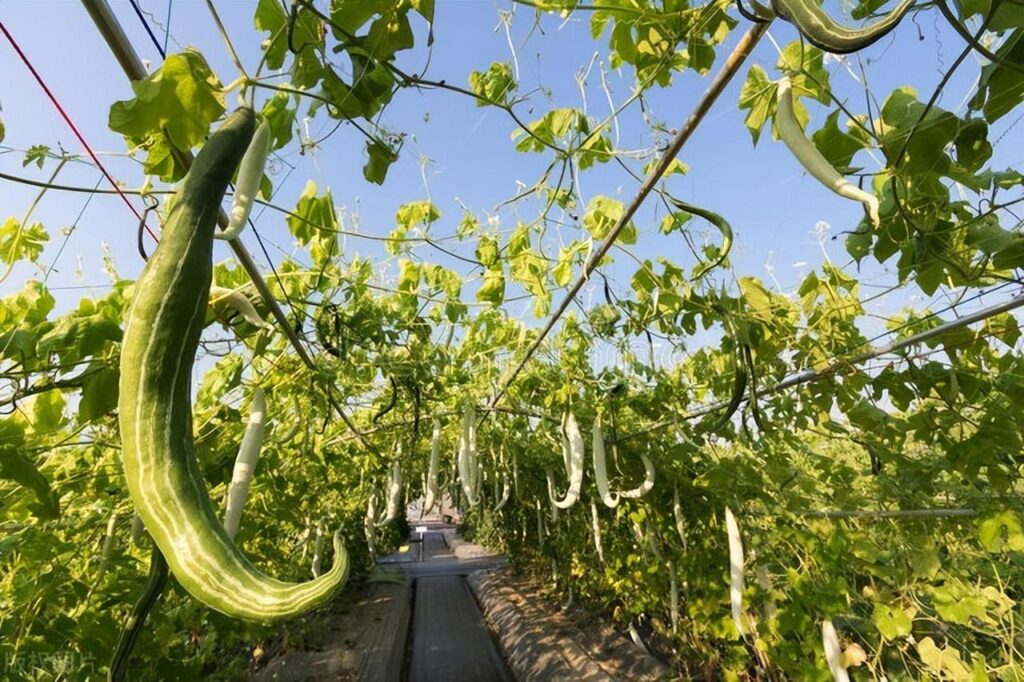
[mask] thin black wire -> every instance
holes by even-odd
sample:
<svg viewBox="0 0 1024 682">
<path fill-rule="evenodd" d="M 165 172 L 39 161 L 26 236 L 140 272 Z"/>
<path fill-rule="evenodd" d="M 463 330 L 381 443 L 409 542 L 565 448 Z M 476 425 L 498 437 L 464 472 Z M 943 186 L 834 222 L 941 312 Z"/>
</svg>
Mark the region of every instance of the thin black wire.
<svg viewBox="0 0 1024 682">
<path fill-rule="evenodd" d="M 130 3 L 135 13 L 142 24 L 154 45 L 162 58 L 166 58 L 165 44 L 163 47 L 142 12 L 141 9 L 135 0 L 130 0 Z"/>
</svg>

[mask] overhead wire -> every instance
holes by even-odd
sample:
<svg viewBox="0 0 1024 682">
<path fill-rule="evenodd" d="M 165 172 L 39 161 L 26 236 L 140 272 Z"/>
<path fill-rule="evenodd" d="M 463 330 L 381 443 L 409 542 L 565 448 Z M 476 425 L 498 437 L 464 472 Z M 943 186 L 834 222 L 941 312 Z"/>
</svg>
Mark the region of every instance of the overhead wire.
<svg viewBox="0 0 1024 682">
<path fill-rule="evenodd" d="M 79 129 L 14 38 L 4 23 L 0 20 L 0 30 L 62 118 L 71 130 L 97 167 L 138 220 L 142 221 L 142 216 L 123 191 L 110 173 L 102 163 Z M 148 226 L 144 227 L 155 241 L 156 236 Z"/>
</svg>

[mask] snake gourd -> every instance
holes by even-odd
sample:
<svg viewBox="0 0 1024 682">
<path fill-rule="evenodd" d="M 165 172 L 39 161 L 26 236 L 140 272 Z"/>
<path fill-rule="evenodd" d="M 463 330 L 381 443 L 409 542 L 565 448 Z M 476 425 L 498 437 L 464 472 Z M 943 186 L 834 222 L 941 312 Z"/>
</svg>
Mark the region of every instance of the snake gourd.
<svg viewBox="0 0 1024 682">
<path fill-rule="evenodd" d="M 163 231 L 161 241 L 137 282 L 121 350 L 119 412 L 124 473 L 129 493 L 146 527 L 179 583 L 198 601 L 229 616 L 252 621 L 271 621 L 295 616 L 321 605 L 331 598 L 347 577 L 349 561 L 339 535 L 334 536 L 335 562 L 330 571 L 310 582 L 290 583 L 271 578 L 257 569 L 240 551 L 225 530 L 212 503 L 197 462 L 192 434 L 191 373 L 203 326 L 212 277 L 212 244 L 218 210 L 228 183 L 253 134 L 254 114 L 250 109 L 238 109 L 210 136 L 186 177 Z"/>
<path fill-rule="evenodd" d="M 815 46 L 830 53 L 843 54 L 855 52 L 872 44 L 892 31 L 913 5 L 913 0 L 903 0 L 891 11 L 874 23 L 859 29 L 852 29 L 837 22 L 823 9 L 817 0 L 772 0 L 772 8 L 778 16 L 795 26 L 802 36 Z"/>
<path fill-rule="evenodd" d="M 879 200 L 873 195 L 852 184 L 835 169 L 811 141 L 804 134 L 796 117 L 791 81 L 787 76 L 783 76 L 778 83 L 776 125 L 780 138 L 806 170 L 821 183 L 839 195 L 862 203 L 867 211 L 872 224 L 876 227 L 880 225 Z"/>
</svg>

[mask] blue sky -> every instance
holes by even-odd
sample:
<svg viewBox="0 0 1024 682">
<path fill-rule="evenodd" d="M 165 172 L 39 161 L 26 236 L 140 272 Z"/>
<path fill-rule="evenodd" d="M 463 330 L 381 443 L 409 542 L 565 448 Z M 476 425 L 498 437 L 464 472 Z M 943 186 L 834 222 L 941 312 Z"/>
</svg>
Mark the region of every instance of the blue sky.
<svg viewBox="0 0 1024 682">
<path fill-rule="evenodd" d="M 357 217 L 359 231 L 384 237 L 394 226 L 394 210 L 407 201 L 431 198 L 444 214 L 432 234 L 452 235 L 465 203 L 484 222 L 494 214 L 503 231 L 535 216 L 535 206 L 494 209 L 540 176 L 551 157 L 514 152 L 510 140 L 514 123 L 499 109 L 477 107 L 471 99 L 450 92 L 405 90 L 397 95 L 382 119 L 384 127 L 409 134 L 400 159 L 381 188 L 362 179 L 363 139 L 351 126 L 343 126 L 314 154 L 299 155 L 294 143 L 276 180 L 275 203 L 291 208 L 308 179 L 330 188 L 349 228 Z M 788 291 L 825 257 L 814 230 L 820 220 L 830 224 L 829 236 L 856 226 L 862 208 L 829 192 L 805 174 L 783 145 L 766 134 L 754 148 L 735 103 L 749 64 L 759 64 L 775 79 L 776 47 L 766 38 L 681 154 L 691 173 L 670 179 L 673 194 L 726 215 L 736 231 L 732 273 L 758 276 L 775 286 L 764 265 L 770 257 L 777 282 Z M 606 62 L 607 36 L 592 40 L 587 11 L 564 18 L 546 14 L 535 24 L 531 8 L 490 0 L 439 0 L 427 76 L 465 86 L 469 71 L 513 58 L 499 14 L 512 12 L 510 35 L 520 69 L 520 93 L 534 91 L 529 102 L 516 107 L 523 120 L 534 120 L 554 106 L 583 106 L 575 75 L 598 53 L 585 89 L 588 113 L 602 119 L 610 110 L 597 72 Z M 128 83 L 79 2 L 8 0 L 0 2 L 1 19 L 95 149 L 121 154 L 125 142 L 105 126 L 110 103 L 132 96 Z M 107 284 L 101 243 L 106 242 L 122 277 L 135 277 L 143 265 L 135 250 L 135 218 L 116 196 L 96 196 L 89 203 L 48 279 L 63 308 L 72 307 L 89 289 L 55 289 Z M 873 93 L 881 100 L 895 87 L 912 85 L 924 100 L 963 46 L 935 10 L 927 10 L 901 24 L 893 39 L 885 39 L 861 54 Z M 0 42 L 0 114 L 8 132 L 2 151 L 44 144 L 81 154 L 82 149 L 5 40 Z M 225 83 L 237 76 L 203 2 L 176 0 L 171 9 L 169 51 L 198 46 Z M 646 93 L 646 114 L 674 129 L 682 124 L 709 81 L 688 70 L 668 87 Z M 88 196 L 50 192 L 34 212 L 52 236 L 41 263 L 53 263 L 65 230 L 82 210 Z M 633 250 L 641 259 L 663 255 L 691 267 L 693 261 L 679 236 L 660 237 L 655 201 L 649 199 L 636 220 L 641 236 Z M 228 31 L 249 69 L 256 65 L 261 35 L 252 28 L 253 2 L 217 2 Z M 638 183 L 612 163 L 584 173 L 580 182 L 585 199 L 601 192 L 628 202 Z M 994 167 L 1021 166 L 1024 159 L 1024 129 L 1012 114 L 995 125 L 995 136 L 1007 131 Z M 156 67 L 160 58 L 127 1 L 110 3 L 140 56 Z M 643 150 L 654 143 L 635 103 L 620 119 L 620 148 Z M 266 211 L 256 221 L 274 260 L 293 248 L 281 215 Z M 978 61 L 970 56 L 938 104 L 956 112 L 978 73 Z M 0 217 L 23 214 L 35 195 L 35 189 L 0 181 Z M 839 63 L 831 63 L 832 85 L 858 113 L 864 110 L 863 88 Z M 54 166 L 22 168 L 20 151 L 0 152 L 0 170 L 45 181 Z M 115 156 L 102 157 L 116 178 L 136 187 L 144 180 L 138 163 Z M 907 304 L 920 308 L 927 304 L 912 288 L 873 303 L 868 310 L 889 313 Z M 81 162 L 62 171 L 58 182 L 92 187 L 100 179 L 97 169 Z M 348 238 L 344 249 L 379 260 L 385 281 L 392 263 L 375 242 Z M 866 260 L 862 273 L 865 296 L 896 279 L 885 268 Z M 418 22 L 417 47 L 401 55 L 400 66 L 419 71 L 427 61 L 422 21 Z M 618 287 L 627 288 L 636 264 L 621 255 L 604 270 Z M 610 94 L 617 104 L 630 95 L 631 71 L 607 72 Z M 158 21 L 153 27 L 161 39 L 169 5 L 162 0 L 141 0 L 140 5 Z M 23 263 L 0 288 L 0 296 L 16 290 L 39 270 Z M 850 262 L 840 239 L 824 242 L 828 255 L 837 265 Z M 793 28 L 776 21 L 769 34 L 781 46 L 796 38 Z M 454 266 L 458 262 L 425 248 L 416 252 L 426 260 Z M 314 138 L 335 124 L 323 115 L 308 125 Z M 509 314 L 530 319 L 530 304 L 508 304 Z M 242 238 L 264 268 L 266 264 L 251 233 Z M 828 110 L 812 105 L 812 127 L 816 128 Z M 562 228 L 559 238 L 567 242 L 582 235 L 575 228 Z M 730 48 L 747 24 L 743 19 L 726 44 Z M 718 237 L 700 224 L 698 239 Z M 871 169 L 875 163 L 864 154 L 856 161 Z M 600 289 L 581 296 L 601 302 Z M 230 257 L 227 248 L 219 244 L 217 259 Z M 471 255 L 473 240 L 458 248 Z"/>
</svg>

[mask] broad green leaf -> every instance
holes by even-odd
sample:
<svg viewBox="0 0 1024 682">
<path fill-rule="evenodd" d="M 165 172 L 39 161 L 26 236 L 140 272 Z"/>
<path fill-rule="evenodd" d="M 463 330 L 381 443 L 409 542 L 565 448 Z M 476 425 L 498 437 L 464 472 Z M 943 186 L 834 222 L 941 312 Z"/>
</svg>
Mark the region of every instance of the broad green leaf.
<svg viewBox="0 0 1024 682">
<path fill-rule="evenodd" d="M 279 70 L 283 65 L 284 59 L 288 51 L 287 26 L 288 17 L 281 3 L 277 0 L 258 0 L 257 6 L 254 17 L 254 27 L 260 31 L 266 31 L 270 33 L 264 42 L 263 47 L 267 67 L 271 70 Z"/>
<path fill-rule="evenodd" d="M 623 214 L 624 206 L 622 202 L 599 194 L 591 199 L 583 218 L 583 222 L 585 227 L 594 239 L 601 240 L 608 236 L 611 231 Z M 617 240 L 623 244 L 635 244 L 637 235 L 635 226 L 631 222 L 623 228 Z"/>
<path fill-rule="evenodd" d="M 398 226 L 409 229 L 419 225 L 429 225 L 441 218 L 441 213 L 433 203 L 429 201 L 423 200 L 408 203 L 400 206 L 396 213 L 395 220 Z"/>
<path fill-rule="evenodd" d="M 982 67 L 981 75 L 976 94 L 971 103 L 972 110 L 981 110 L 990 125 L 1017 108 L 1024 97 L 1024 73 L 992 63 Z M 1020 67 L 1024 67 L 1024 27 L 1017 28 L 1004 39 L 996 54 L 1001 60 L 1013 63 Z M 1019 9 L 1019 3 L 1007 4 L 1011 7 L 1015 5 Z"/>
<path fill-rule="evenodd" d="M 26 260 L 34 262 L 42 252 L 46 242 L 50 238 L 41 223 L 36 222 L 26 227 L 16 218 L 12 216 L 7 219 L 0 228 L 0 261 L 10 266 L 19 261 Z"/>
<path fill-rule="evenodd" d="M 503 271 L 499 268 L 488 270 L 484 273 L 484 279 L 476 293 L 476 300 L 488 303 L 496 307 L 501 305 L 504 300 L 505 290 L 505 280 Z"/>
<path fill-rule="evenodd" d="M 476 99 L 476 105 L 482 107 L 494 103 L 507 105 L 511 95 L 515 90 L 516 86 L 511 67 L 505 62 L 493 62 L 486 72 L 472 71 L 469 76 L 470 89 L 482 99 Z"/>
<path fill-rule="evenodd" d="M 988 552 L 997 553 L 1008 551 L 1024 551 L 1024 527 L 1018 515 L 1012 511 L 1008 510 L 985 517 L 978 525 L 978 538 L 982 545 Z"/>
<path fill-rule="evenodd" d="M 376 140 L 369 140 L 366 145 L 367 161 L 363 168 L 364 178 L 368 181 L 380 185 L 384 182 L 389 168 L 398 158 L 397 154 L 389 147 Z"/>
<path fill-rule="evenodd" d="M 322 196 L 318 198 L 316 185 L 311 179 L 306 185 L 292 214 L 287 217 L 287 223 L 293 236 L 303 245 L 307 244 L 317 235 L 336 233 L 338 228 L 332 197 L 329 191 Z"/>
<path fill-rule="evenodd" d="M 873 608 L 872 621 L 879 632 L 887 641 L 910 635 L 912 628 L 912 618 L 901 608 L 880 603 L 875 603 Z"/>
<path fill-rule="evenodd" d="M 490 236 L 482 235 L 476 249 L 476 259 L 485 267 L 489 269 L 493 268 L 498 263 L 499 257 L 499 246 L 497 241 Z"/>
<path fill-rule="evenodd" d="M 861 138 L 850 135 L 842 131 L 838 125 L 839 110 L 835 110 L 828 116 L 823 127 L 813 133 L 812 138 L 815 145 L 832 166 L 838 169 L 849 169 L 853 156 L 864 147 Z"/>
<path fill-rule="evenodd" d="M 963 662 L 959 651 L 949 646 L 939 648 L 931 637 L 926 637 L 917 643 L 917 652 L 922 662 L 932 671 L 940 675 L 945 679 L 964 681 L 971 679 L 970 671 Z"/>
<path fill-rule="evenodd" d="M 120 369 L 116 367 L 101 367 L 95 372 L 88 375 L 83 382 L 81 399 L 78 408 L 78 420 L 81 425 L 98 420 L 110 413 L 118 406 Z"/>
<path fill-rule="evenodd" d="M 269 127 L 271 136 L 271 150 L 278 149 L 286 146 L 293 139 L 293 127 L 296 115 L 296 111 L 291 102 L 291 96 L 283 92 L 277 92 L 263 104 L 262 117 Z"/>
<path fill-rule="evenodd" d="M 752 137 L 753 144 L 756 146 L 764 126 L 768 119 L 774 115 L 776 108 L 777 84 L 769 79 L 764 70 L 756 64 L 749 69 L 747 78 L 741 90 L 739 102 L 739 110 L 749 110 L 745 120 L 745 124 Z"/>
<path fill-rule="evenodd" d="M 152 139 L 166 133 L 173 145 L 181 150 L 187 150 L 201 143 L 206 137 L 212 123 L 225 112 L 225 101 L 221 84 L 199 51 L 188 49 L 181 53 L 168 55 L 161 67 L 142 80 L 132 82 L 135 99 L 116 102 L 110 108 L 108 128 L 134 140 Z"/>
</svg>

